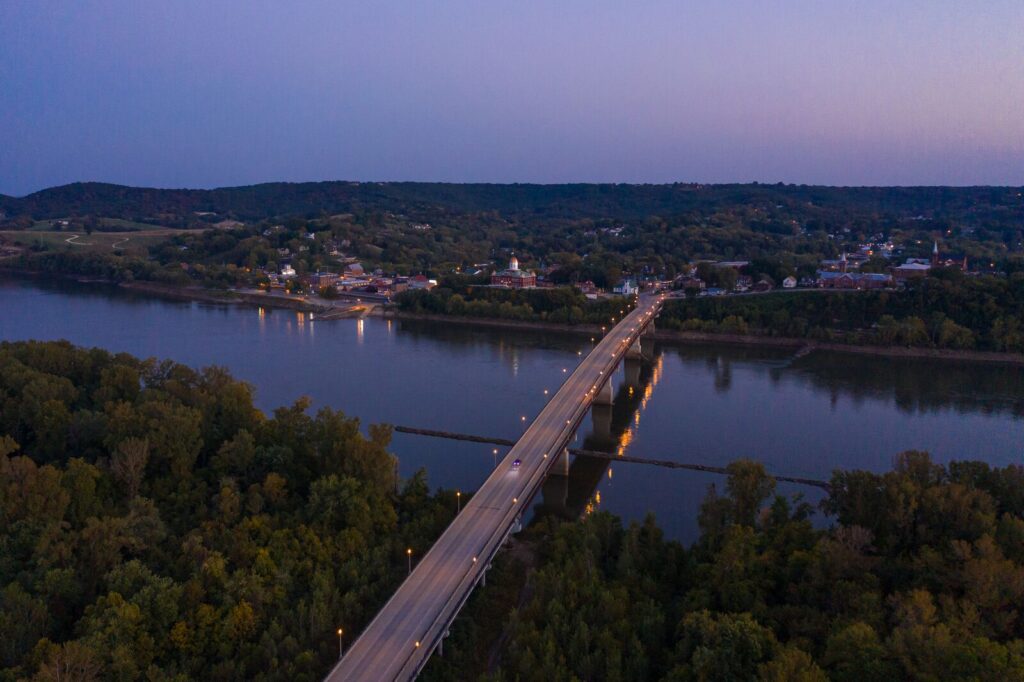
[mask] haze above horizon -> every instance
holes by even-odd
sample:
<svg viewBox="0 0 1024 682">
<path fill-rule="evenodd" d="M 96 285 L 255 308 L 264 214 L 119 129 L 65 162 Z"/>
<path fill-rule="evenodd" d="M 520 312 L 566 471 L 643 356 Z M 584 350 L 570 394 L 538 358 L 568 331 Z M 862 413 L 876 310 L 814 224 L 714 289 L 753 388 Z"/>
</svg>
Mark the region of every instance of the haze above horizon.
<svg viewBox="0 0 1024 682">
<path fill-rule="evenodd" d="M 780 182 L 824 185 L 1024 185 L 1024 4 L 1013 0 L 828 3 L 798 0 L 783 3 L 559 2 L 331 3 L 212 2 L 132 3 L 121 0 L 47 1 L 0 5 L 0 193 L 18 196 L 73 181 L 99 181 L 138 186 L 210 188 L 276 181 L 330 180 L 472 182 Z"/>
</svg>

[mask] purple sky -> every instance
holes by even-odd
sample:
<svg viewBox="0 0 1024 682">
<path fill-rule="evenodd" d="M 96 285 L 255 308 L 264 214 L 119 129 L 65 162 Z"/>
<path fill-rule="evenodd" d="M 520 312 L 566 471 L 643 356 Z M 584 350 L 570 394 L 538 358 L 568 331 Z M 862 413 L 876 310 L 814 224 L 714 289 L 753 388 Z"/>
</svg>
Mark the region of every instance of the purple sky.
<svg viewBox="0 0 1024 682">
<path fill-rule="evenodd" d="M 203 1 L 0 0 L 0 192 L 17 195 L 80 179 L 166 187 L 210 187 L 278 180 L 394 180 L 566 182 L 775 181 L 823 184 L 1024 184 L 1024 0 L 871 0 L 687 1 L 520 0 L 315 2 Z"/>
</svg>

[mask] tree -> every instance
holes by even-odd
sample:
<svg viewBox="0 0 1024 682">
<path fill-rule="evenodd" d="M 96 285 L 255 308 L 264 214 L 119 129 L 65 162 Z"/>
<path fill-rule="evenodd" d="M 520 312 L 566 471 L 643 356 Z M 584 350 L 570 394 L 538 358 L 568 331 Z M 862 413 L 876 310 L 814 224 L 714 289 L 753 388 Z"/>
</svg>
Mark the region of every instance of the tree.
<svg viewBox="0 0 1024 682">
<path fill-rule="evenodd" d="M 775 480 L 766 473 L 763 464 L 750 460 L 738 460 L 731 463 L 727 466 L 728 479 L 727 489 L 732 500 L 734 517 L 735 522 L 743 525 L 754 526 L 756 522 L 757 513 L 761 506 L 771 495 L 775 488 Z"/>
<path fill-rule="evenodd" d="M 77 641 L 70 641 L 58 646 L 54 644 L 49 655 L 32 678 L 33 682 L 91 682 L 102 679 L 103 667 L 97 655 L 89 646 Z"/>
<path fill-rule="evenodd" d="M 114 475 L 124 486 L 128 498 L 132 499 L 137 496 L 143 479 L 149 455 L 149 448 L 148 439 L 128 438 L 119 443 L 110 461 L 111 470 Z"/>
</svg>

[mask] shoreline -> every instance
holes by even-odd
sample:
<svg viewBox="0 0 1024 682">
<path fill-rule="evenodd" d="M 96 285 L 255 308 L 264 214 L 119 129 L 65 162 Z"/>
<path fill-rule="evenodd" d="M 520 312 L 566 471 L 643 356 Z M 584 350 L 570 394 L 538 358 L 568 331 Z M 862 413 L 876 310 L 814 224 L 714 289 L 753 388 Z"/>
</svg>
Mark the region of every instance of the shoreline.
<svg viewBox="0 0 1024 682">
<path fill-rule="evenodd" d="M 756 335 L 714 334 L 704 332 L 656 329 L 652 338 L 662 342 L 689 345 L 710 345 L 721 344 L 739 347 L 758 347 L 791 350 L 800 357 L 818 351 L 892 358 L 937 360 L 948 362 L 994 364 L 1024 368 L 1024 354 L 987 351 L 859 345 L 815 341 L 807 339 Z M 332 315 L 331 319 L 338 319 L 357 312 L 334 303 L 315 303 L 299 298 L 288 298 L 271 294 L 215 290 L 196 287 L 183 287 L 147 281 L 115 282 L 107 279 L 61 274 L 36 272 L 0 266 L 0 273 L 18 277 L 55 277 L 84 284 L 103 284 L 158 297 L 226 305 L 247 305 Z M 572 325 L 542 321 L 524 321 L 405 312 L 375 304 L 364 314 L 387 319 L 436 322 L 483 328 L 550 332 L 589 337 L 601 333 L 599 325 L 591 324 Z"/>
<path fill-rule="evenodd" d="M 652 337 L 657 341 L 687 345 L 721 345 L 772 348 L 795 351 L 800 357 L 816 351 L 908 359 L 922 359 L 969 363 L 994 364 L 1024 367 L 1024 354 L 981 351 L 844 344 L 789 337 L 778 337 L 754 335 L 719 334 L 689 331 L 656 329 Z M 580 336 L 590 336 L 600 333 L 600 327 L 592 324 L 569 325 L 539 321 L 518 321 L 489 318 L 461 317 L 436 314 L 410 313 L 378 309 L 372 315 L 391 319 L 440 322 L 469 326 L 555 332 Z"/>
<path fill-rule="evenodd" d="M 346 303 L 342 298 L 335 302 L 314 303 L 302 298 L 293 298 L 264 293 L 256 293 L 211 289 L 200 287 L 185 287 L 144 280 L 136 280 L 119 282 L 105 278 L 59 273 L 48 273 L 0 266 L 0 274 L 16 278 L 35 279 L 47 277 L 88 285 L 95 284 L 115 287 L 159 298 L 224 305 L 245 305 L 257 307 L 275 308 L 322 314 L 332 314 L 331 319 L 337 319 L 351 310 L 338 303 Z"/>
</svg>

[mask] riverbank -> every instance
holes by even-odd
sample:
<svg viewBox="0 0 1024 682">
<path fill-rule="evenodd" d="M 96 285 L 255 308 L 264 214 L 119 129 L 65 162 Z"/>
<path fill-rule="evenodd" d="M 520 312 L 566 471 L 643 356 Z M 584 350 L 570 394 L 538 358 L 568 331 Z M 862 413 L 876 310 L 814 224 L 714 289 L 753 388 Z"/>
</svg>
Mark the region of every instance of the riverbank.
<svg viewBox="0 0 1024 682">
<path fill-rule="evenodd" d="M 984 351 L 905 347 L 859 345 L 823 342 L 791 337 L 777 337 L 756 335 L 716 334 L 701 332 L 656 329 L 652 337 L 660 342 L 675 344 L 743 346 L 773 348 L 788 350 L 803 356 L 815 351 L 821 351 L 881 357 L 939 360 L 943 361 L 1024 366 L 1024 354 Z M 413 313 L 378 308 L 375 314 L 385 318 L 441 322 L 466 326 L 554 332 L 589 337 L 601 334 L 600 326 L 587 324 L 571 325 L 538 321 L 523 321 Z"/>
<path fill-rule="evenodd" d="M 364 308 L 349 301 L 331 301 L 323 300 L 314 302 L 302 297 L 284 296 L 270 293 L 212 289 L 204 287 L 186 287 L 141 280 L 117 282 L 109 279 L 74 275 L 46 273 L 0 266 L 0 275 L 30 279 L 53 278 L 88 285 L 113 286 L 138 293 L 166 299 L 228 305 L 245 305 L 259 307 L 285 309 L 322 315 L 321 320 L 340 319 L 351 314 L 360 314 Z"/>
<path fill-rule="evenodd" d="M 172 299 L 235 305 L 249 305 L 294 310 L 300 312 L 325 313 L 331 310 L 333 306 L 311 302 L 303 298 L 279 296 L 270 294 L 207 289 L 199 287 L 181 287 L 146 281 L 119 282 L 118 287 L 128 290 Z"/>
<path fill-rule="evenodd" d="M 725 334 L 659 329 L 652 335 L 657 341 L 673 344 L 749 346 L 790 350 L 802 356 L 817 351 L 895 358 L 920 359 L 1024 367 L 1024 354 L 985 351 L 906 347 L 859 345 L 815 341 L 801 338 L 754 335 Z M 353 306 L 347 301 L 310 301 L 304 298 L 270 294 L 208 289 L 201 287 L 183 287 L 147 281 L 117 282 L 96 278 L 35 272 L 12 268 L 0 267 L 0 274 L 30 278 L 53 277 L 85 284 L 103 284 L 158 297 L 216 304 L 253 306 L 285 309 L 322 315 L 324 320 L 335 319 L 364 314 L 363 306 Z M 389 307 L 379 305 L 367 308 L 366 314 L 389 319 L 427 321 L 471 327 L 549 332 L 591 338 L 602 333 L 600 325 L 588 324 L 571 325 L 541 321 L 526 321 L 403 312 Z"/>
</svg>

